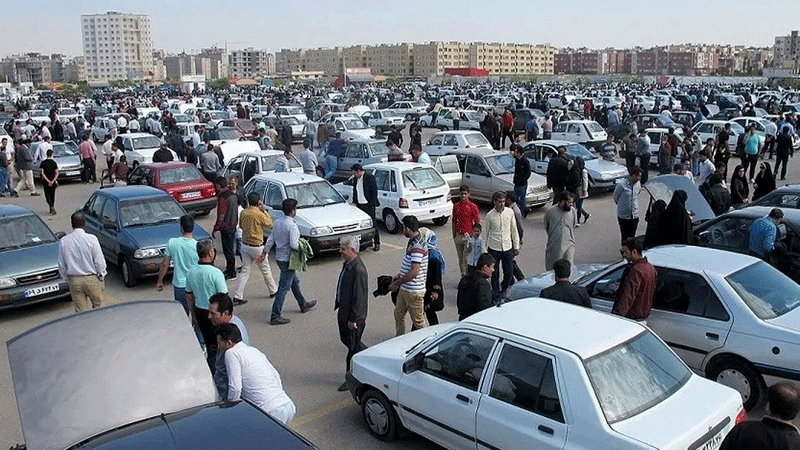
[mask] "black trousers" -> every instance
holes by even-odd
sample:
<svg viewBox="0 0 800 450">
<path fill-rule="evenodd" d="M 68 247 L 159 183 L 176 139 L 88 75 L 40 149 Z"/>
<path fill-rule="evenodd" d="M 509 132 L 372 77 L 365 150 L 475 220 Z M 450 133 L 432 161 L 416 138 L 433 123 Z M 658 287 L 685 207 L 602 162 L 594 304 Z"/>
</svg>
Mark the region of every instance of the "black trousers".
<svg viewBox="0 0 800 450">
<path fill-rule="evenodd" d="M 365 321 L 357 321 L 356 324 L 357 328 L 353 331 L 347 327 L 347 320 L 337 320 L 340 337 L 341 342 L 347 347 L 348 351 L 346 358 L 346 371 L 349 372 L 353 355 L 367 348 L 367 347 L 361 340 L 365 327 Z"/>
<path fill-rule="evenodd" d="M 499 148 L 504 148 L 505 146 L 507 136 L 512 144 L 514 141 L 513 130 L 509 130 L 503 129 L 502 132 L 501 147 Z"/>
<path fill-rule="evenodd" d="M 779 166 L 781 166 L 781 172 L 780 179 L 785 179 L 786 174 L 789 155 L 785 154 L 778 153 L 776 159 L 773 175 L 777 176 Z"/>
<path fill-rule="evenodd" d="M 380 245 L 380 236 L 379 232 L 377 228 L 377 223 L 375 213 L 376 208 L 368 205 L 358 204 L 357 207 L 368 215 L 372 219 L 374 234 L 373 245 L 375 246 Z"/>
<path fill-rule="evenodd" d="M 55 199 L 55 195 L 57 184 L 51 186 L 44 182 L 43 183 L 43 188 L 45 199 L 47 203 L 50 208 L 54 208 Z"/>
<path fill-rule="evenodd" d="M 639 155 L 640 163 L 640 169 L 642 170 L 642 174 L 640 182 L 642 186 L 646 184 L 649 177 L 650 164 L 649 163 L 650 159 L 650 155 L 649 154 L 645 155 Z"/>
<path fill-rule="evenodd" d="M 625 241 L 627 239 L 635 236 L 638 225 L 639 220 L 638 218 L 632 219 L 624 219 L 618 217 L 619 226 L 620 230 L 621 237 L 621 241 Z"/>
<path fill-rule="evenodd" d="M 82 175 L 82 179 L 84 182 L 95 181 L 96 183 L 96 173 L 95 160 L 90 158 L 82 159 L 83 168 Z"/>
<path fill-rule="evenodd" d="M 226 231 L 220 231 L 220 235 L 223 251 L 226 261 L 226 267 L 224 272 L 226 276 L 232 276 L 236 274 L 235 263 L 235 231 Z"/>
<path fill-rule="evenodd" d="M 205 342 L 207 353 L 207 362 L 211 370 L 212 374 L 215 372 L 217 348 L 217 340 L 214 332 L 215 328 L 211 321 L 208 319 L 209 313 L 208 309 L 204 309 L 194 306 L 194 313 L 198 328 Z"/>
</svg>

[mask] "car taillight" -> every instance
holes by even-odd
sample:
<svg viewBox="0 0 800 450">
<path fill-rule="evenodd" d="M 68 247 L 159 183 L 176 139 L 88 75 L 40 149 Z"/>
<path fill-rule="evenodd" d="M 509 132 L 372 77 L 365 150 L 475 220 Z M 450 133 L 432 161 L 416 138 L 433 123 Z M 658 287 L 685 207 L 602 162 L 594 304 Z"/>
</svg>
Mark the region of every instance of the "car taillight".
<svg viewBox="0 0 800 450">
<path fill-rule="evenodd" d="M 401 197 L 399 200 L 399 208 L 407 208 L 409 207 L 408 202 L 407 200 Z"/>
<path fill-rule="evenodd" d="M 741 423 L 746 421 L 747 417 L 747 414 L 744 408 L 738 413 L 738 414 L 735 420 L 735 425 L 737 425 Z"/>
</svg>

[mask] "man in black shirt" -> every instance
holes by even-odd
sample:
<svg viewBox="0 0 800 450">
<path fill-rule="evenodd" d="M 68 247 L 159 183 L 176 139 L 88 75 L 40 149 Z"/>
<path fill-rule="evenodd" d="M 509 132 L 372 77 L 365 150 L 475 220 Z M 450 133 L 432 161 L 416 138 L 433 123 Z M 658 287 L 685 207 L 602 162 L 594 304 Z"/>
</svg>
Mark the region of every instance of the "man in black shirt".
<svg viewBox="0 0 800 450">
<path fill-rule="evenodd" d="M 553 189 L 553 204 L 556 204 L 559 193 L 565 189 L 569 170 L 566 156 L 566 148 L 560 145 L 557 149 L 557 155 L 551 158 L 548 164 L 546 175 L 547 188 L 548 187 Z"/>
<path fill-rule="evenodd" d="M 773 175 L 777 177 L 778 167 L 781 166 L 781 174 L 780 179 L 785 181 L 785 178 L 789 156 L 793 156 L 793 148 L 792 139 L 789 133 L 789 126 L 784 126 L 776 139 L 775 149 L 777 156 Z"/>
<path fill-rule="evenodd" d="M 767 395 L 768 400 L 765 410 L 765 417 L 760 421 L 747 421 L 736 426 L 731 431 L 724 439 L 719 450 L 754 450 L 758 449 L 781 450 L 800 450 L 800 435 L 797 428 L 792 422 L 800 411 L 800 393 L 791 383 L 783 382 L 769 387 Z"/>
<path fill-rule="evenodd" d="M 397 130 L 395 125 L 393 123 L 390 127 L 390 131 L 387 138 L 387 141 L 391 141 L 395 143 L 396 146 L 400 148 L 402 147 L 403 139 L 401 132 Z"/>
<path fill-rule="evenodd" d="M 58 176 L 58 166 L 53 157 L 53 150 L 48 148 L 46 155 L 47 158 L 40 163 L 41 177 L 46 201 L 50 208 L 49 212 L 52 216 L 56 214 L 54 207 L 56 186 L 58 186 L 57 180 Z"/>
<path fill-rule="evenodd" d="M 463 320 L 476 313 L 488 308 L 492 306 L 492 289 L 489 281 L 495 269 L 495 260 L 490 254 L 484 253 L 478 258 L 475 269 L 468 272 L 468 274 L 462 277 L 458 285 L 457 296 L 457 305 L 459 320 Z"/>
<path fill-rule="evenodd" d="M 553 267 L 555 279 L 555 284 L 541 291 L 540 297 L 559 301 L 589 308 L 592 308 L 587 289 L 583 286 L 575 285 L 569 281 L 571 270 L 571 265 L 569 261 L 565 259 L 560 259 L 555 262 Z"/>
<path fill-rule="evenodd" d="M 513 143 L 510 147 L 511 154 L 515 159 L 515 170 L 513 178 L 514 192 L 523 218 L 527 217 L 529 211 L 526 202 L 526 197 L 528 185 L 528 180 L 531 174 L 531 169 L 529 160 L 523 156 L 523 149 L 519 144 Z"/>
<path fill-rule="evenodd" d="M 174 160 L 172 153 L 168 148 L 167 145 L 162 143 L 159 149 L 154 153 L 153 158 L 153 162 L 156 163 L 169 162 Z"/>
</svg>

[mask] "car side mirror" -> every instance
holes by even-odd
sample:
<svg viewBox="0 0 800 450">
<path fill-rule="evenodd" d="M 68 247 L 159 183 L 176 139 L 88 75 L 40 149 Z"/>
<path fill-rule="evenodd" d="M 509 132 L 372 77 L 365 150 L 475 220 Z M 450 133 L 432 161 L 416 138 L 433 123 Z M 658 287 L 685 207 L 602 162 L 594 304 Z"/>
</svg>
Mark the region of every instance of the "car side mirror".
<svg viewBox="0 0 800 450">
<path fill-rule="evenodd" d="M 58 231 L 60 232 L 56 232 L 55 235 L 57 239 L 60 239 L 66 236 L 66 233 L 62 231 Z"/>
<path fill-rule="evenodd" d="M 349 200 L 349 196 L 348 194 L 344 194 L 343 197 L 345 200 Z"/>
<path fill-rule="evenodd" d="M 412 358 L 404 362 L 402 369 L 405 374 L 409 374 L 422 368 L 424 357 L 424 353 L 420 352 L 415 354 Z"/>
<path fill-rule="evenodd" d="M 115 223 L 109 222 L 103 222 L 103 228 L 106 229 L 117 230 L 117 226 Z"/>
</svg>

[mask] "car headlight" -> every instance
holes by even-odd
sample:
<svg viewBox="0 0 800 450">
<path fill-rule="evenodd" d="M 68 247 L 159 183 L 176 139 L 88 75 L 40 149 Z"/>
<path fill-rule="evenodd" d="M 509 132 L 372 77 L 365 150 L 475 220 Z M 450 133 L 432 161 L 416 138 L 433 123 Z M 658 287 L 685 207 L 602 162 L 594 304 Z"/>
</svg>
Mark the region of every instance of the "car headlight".
<svg viewBox="0 0 800 450">
<path fill-rule="evenodd" d="M 360 225 L 360 228 L 372 228 L 373 226 L 373 224 L 372 219 L 366 219 L 362 221 Z"/>
<path fill-rule="evenodd" d="M 160 249 L 150 248 L 152 249 L 137 249 L 134 253 L 134 258 L 139 259 L 149 258 L 156 257 L 160 255 Z"/>
<path fill-rule="evenodd" d="M 316 227 L 311 229 L 310 231 L 310 235 L 313 236 L 318 236 L 330 234 L 333 232 L 331 228 L 332 227 L 323 226 L 325 227 Z"/>
<path fill-rule="evenodd" d="M 600 179 L 605 181 L 614 179 L 615 178 L 619 175 L 611 173 L 609 173 L 605 172 L 600 174 Z"/>
<path fill-rule="evenodd" d="M 18 283 L 12 278 L 0 278 L 0 288 L 9 288 L 14 286 Z"/>
</svg>

